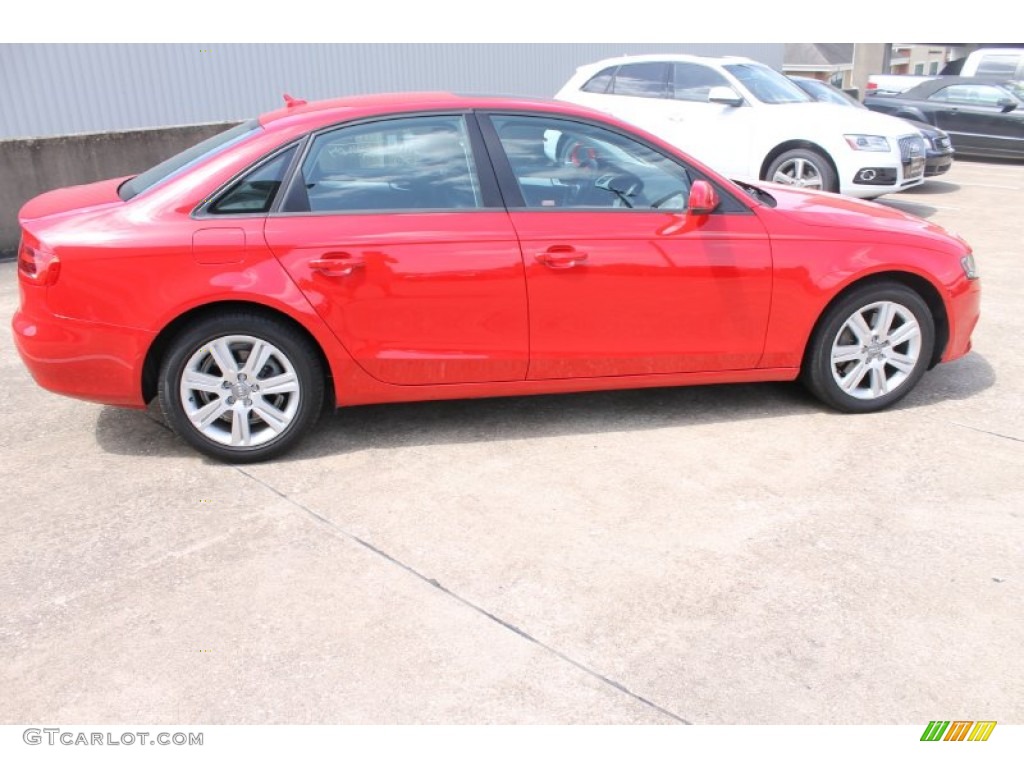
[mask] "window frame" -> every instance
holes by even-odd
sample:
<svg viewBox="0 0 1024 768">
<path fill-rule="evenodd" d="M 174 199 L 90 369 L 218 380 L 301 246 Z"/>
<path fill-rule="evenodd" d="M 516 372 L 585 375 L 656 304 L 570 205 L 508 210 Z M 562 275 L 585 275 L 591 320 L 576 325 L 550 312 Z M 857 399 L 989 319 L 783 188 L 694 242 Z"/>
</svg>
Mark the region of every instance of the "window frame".
<svg viewBox="0 0 1024 768">
<path fill-rule="evenodd" d="M 508 213 L 544 213 L 548 215 L 590 213 L 598 213 L 616 215 L 685 215 L 686 211 L 673 211 L 662 209 L 593 206 L 581 207 L 532 207 L 527 205 L 522 195 L 517 177 L 505 152 L 499 135 L 491 117 L 524 118 L 535 118 L 577 123 L 589 127 L 607 131 L 625 139 L 635 142 L 675 163 L 689 175 L 692 183 L 698 179 L 706 181 L 713 186 L 721 202 L 713 215 L 754 215 L 753 209 L 734 194 L 698 168 L 685 162 L 644 138 L 598 120 L 579 118 L 575 116 L 542 111 L 487 109 L 478 111 L 480 128 Z"/>
<path fill-rule="evenodd" d="M 414 215 L 437 213 L 456 213 L 463 214 L 492 213 L 506 208 L 473 110 L 447 109 L 443 110 L 423 110 L 383 114 L 342 121 L 317 128 L 304 137 L 304 145 L 297 154 L 289 171 L 289 177 L 279 190 L 277 198 L 269 213 L 263 215 L 270 218 L 317 216 Z M 281 209 L 282 203 L 290 197 L 293 188 L 302 178 L 301 170 L 314 142 L 319 136 L 346 128 L 418 117 L 456 117 L 464 120 L 470 145 L 470 152 L 480 191 L 481 205 L 473 208 L 400 208 L 366 209 L 346 211 L 287 211 Z"/>
</svg>

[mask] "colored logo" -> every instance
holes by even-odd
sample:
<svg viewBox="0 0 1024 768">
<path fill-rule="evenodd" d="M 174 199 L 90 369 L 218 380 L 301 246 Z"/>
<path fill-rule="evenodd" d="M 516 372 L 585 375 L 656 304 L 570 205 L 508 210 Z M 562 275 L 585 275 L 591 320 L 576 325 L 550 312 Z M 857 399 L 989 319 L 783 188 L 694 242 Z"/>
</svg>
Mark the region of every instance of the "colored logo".
<svg viewBox="0 0 1024 768">
<path fill-rule="evenodd" d="M 995 721 L 930 721 L 921 737 L 920 741 L 987 741 L 998 721 Z"/>
</svg>

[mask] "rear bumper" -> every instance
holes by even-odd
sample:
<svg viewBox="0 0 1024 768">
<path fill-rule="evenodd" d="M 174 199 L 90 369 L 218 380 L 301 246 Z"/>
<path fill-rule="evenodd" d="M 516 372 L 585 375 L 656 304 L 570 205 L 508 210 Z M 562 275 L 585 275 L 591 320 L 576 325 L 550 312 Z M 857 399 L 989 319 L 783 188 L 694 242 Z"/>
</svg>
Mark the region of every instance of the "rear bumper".
<svg viewBox="0 0 1024 768">
<path fill-rule="evenodd" d="M 971 336 L 980 317 L 981 288 L 979 280 L 970 280 L 964 277 L 953 286 L 947 299 L 949 310 L 950 337 L 941 360 L 947 362 L 957 359 L 967 354 L 971 348 Z"/>
<path fill-rule="evenodd" d="M 142 331 L 58 317 L 48 313 L 26 311 L 23 294 L 22 308 L 17 311 L 12 320 L 13 337 L 20 357 L 39 386 L 59 394 L 105 404 L 141 408 L 145 407 L 142 397 L 141 375 L 142 363 L 154 335 Z M 32 305 L 36 306 L 41 302 L 33 300 Z"/>
</svg>

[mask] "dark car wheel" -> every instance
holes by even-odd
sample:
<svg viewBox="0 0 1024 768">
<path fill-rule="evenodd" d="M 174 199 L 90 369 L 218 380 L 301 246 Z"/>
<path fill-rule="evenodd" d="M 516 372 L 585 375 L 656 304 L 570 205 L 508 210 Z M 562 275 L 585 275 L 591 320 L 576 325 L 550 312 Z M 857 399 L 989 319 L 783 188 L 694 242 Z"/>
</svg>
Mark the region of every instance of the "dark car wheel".
<svg viewBox="0 0 1024 768">
<path fill-rule="evenodd" d="M 811 149 L 795 149 L 783 153 L 772 162 L 767 171 L 765 180 L 788 185 L 831 192 L 839 192 L 838 180 L 830 162 L 821 154 Z"/>
<path fill-rule="evenodd" d="M 322 410 L 324 398 L 324 372 L 317 351 L 305 336 L 284 323 L 256 314 L 238 312 L 201 320 L 176 336 L 163 360 L 159 374 L 159 400 L 165 419 L 177 434 L 201 452 L 217 459 L 236 463 L 260 461 L 279 455 L 294 445 L 315 422 Z"/>
<path fill-rule="evenodd" d="M 910 392 L 926 370 L 932 357 L 935 334 L 933 317 L 927 305 L 916 292 L 900 284 L 887 282 L 868 285 L 853 290 L 827 311 L 811 340 L 802 376 L 805 385 L 822 401 L 841 411 L 853 413 L 880 410 L 896 402 Z"/>
</svg>

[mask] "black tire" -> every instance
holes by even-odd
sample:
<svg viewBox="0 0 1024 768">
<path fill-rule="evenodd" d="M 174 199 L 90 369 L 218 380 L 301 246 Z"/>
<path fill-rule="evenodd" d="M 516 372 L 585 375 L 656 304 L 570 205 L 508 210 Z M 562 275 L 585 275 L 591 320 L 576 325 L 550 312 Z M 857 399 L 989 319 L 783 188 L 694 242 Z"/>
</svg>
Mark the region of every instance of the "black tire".
<svg viewBox="0 0 1024 768">
<path fill-rule="evenodd" d="M 161 363 L 158 385 L 159 402 L 166 421 L 179 436 L 202 453 L 219 460 L 234 463 L 257 462 L 277 456 L 292 448 L 317 421 L 324 408 L 325 374 L 318 351 L 306 336 L 286 323 L 255 313 L 236 311 L 199 320 L 174 337 Z M 261 368 L 253 371 L 247 362 L 253 352 L 265 359 L 252 361 Z M 183 389 L 183 377 L 187 370 L 196 388 Z M 218 360 L 224 360 L 230 370 L 225 374 Z"/>
<path fill-rule="evenodd" d="M 828 309 L 819 322 L 808 346 L 801 378 L 806 387 L 821 401 L 842 412 L 863 413 L 884 409 L 906 396 L 915 386 L 929 366 L 933 353 L 935 337 L 934 319 L 928 306 L 918 293 L 903 285 L 892 282 L 877 282 L 854 288 Z M 884 324 L 883 306 L 888 306 L 892 311 L 888 332 L 880 335 L 874 332 Z M 859 314 L 867 328 L 853 329 L 855 314 Z M 832 361 L 835 348 L 838 361 Z M 911 320 L 917 325 L 916 335 Z M 856 366 L 862 362 L 863 371 Z"/>
<path fill-rule="evenodd" d="M 782 175 L 792 177 L 793 181 L 785 183 L 812 189 L 838 193 L 839 187 L 837 176 L 829 160 L 819 152 L 809 149 L 799 148 L 782 153 L 768 167 L 764 180 L 769 181 L 775 181 L 775 175 L 781 171 Z M 803 178 L 809 182 L 816 176 L 820 181 L 820 186 L 816 185 L 809 186 L 796 183 L 797 176 L 795 172 L 802 160 L 804 171 Z"/>
</svg>

